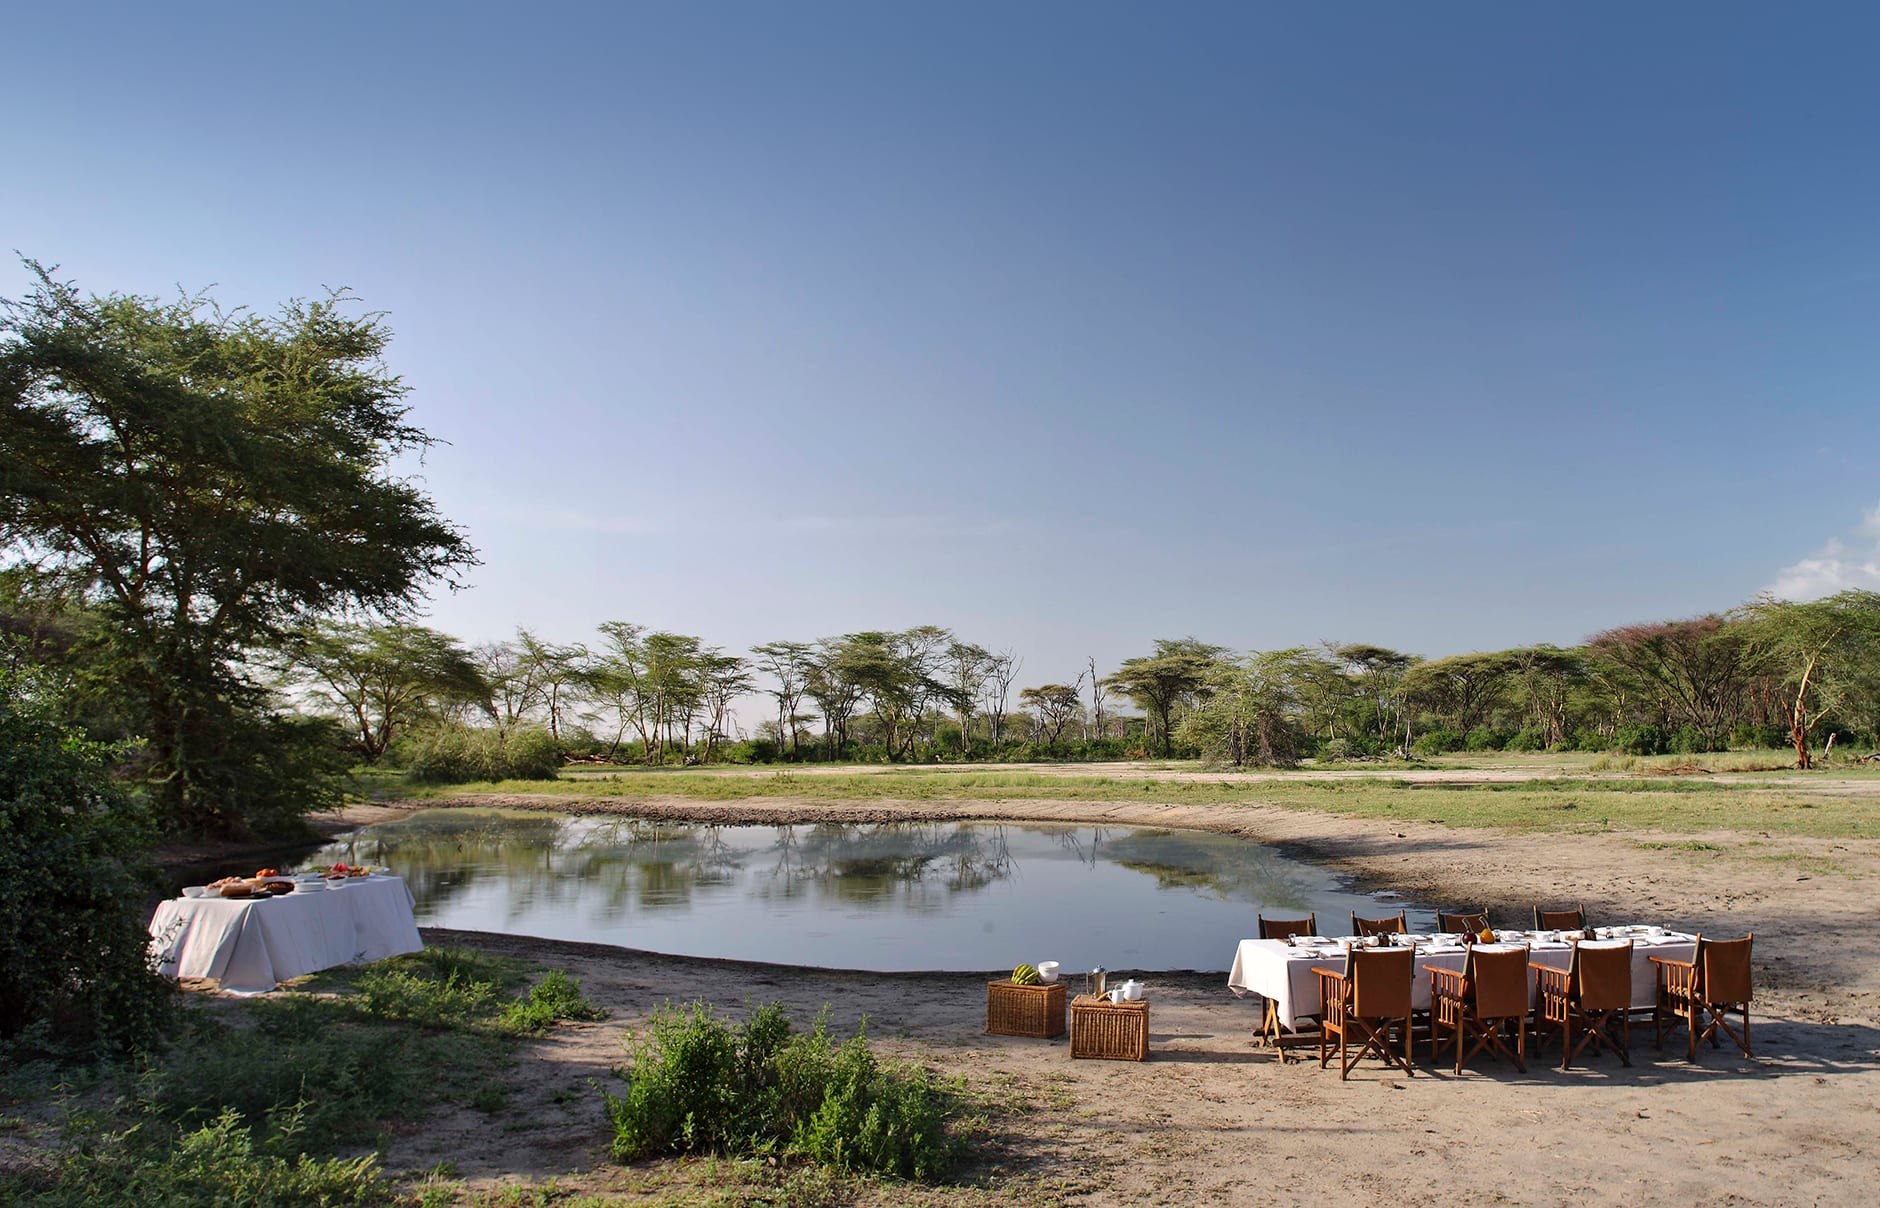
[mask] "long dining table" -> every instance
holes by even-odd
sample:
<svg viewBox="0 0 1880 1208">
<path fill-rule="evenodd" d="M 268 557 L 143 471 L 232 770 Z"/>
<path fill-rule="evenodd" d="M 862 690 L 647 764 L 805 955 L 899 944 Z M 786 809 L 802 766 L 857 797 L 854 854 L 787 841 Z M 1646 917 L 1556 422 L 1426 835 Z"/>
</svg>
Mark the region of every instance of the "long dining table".
<svg viewBox="0 0 1880 1208">
<path fill-rule="evenodd" d="M 402 878 L 374 873 L 315 891 L 245 899 L 211 897 L 170 899 L 159 906 L 150 924 L 151 948 L 159 973 L 172 977 L 213 979 L 226 991 L 248 995 L 272 990 L 282 981 L 335 966 L 369 962 L 423 949 L 415 923 L 413 895 Z"/>
<path fill-rule="evenodd" d="M 1256 995 L 1273 1001 L 1280 1024 L 1289 1032 L 1298 1032 L 1301 1020 L 1316 1019 L 1322 1011 L 1317 970 L 1344 970 L 1352 937 L 1304 936 L 1289 941 L 1246 939 L 1239 942 L 1228 981 L 1236 996 Z M 1695 936 L 1650 926 L 1597 928 L 1597 939 L 1576 941 L 1589 947 L 1633 944 L 1632 1004 L 1636 1010 L 1655 1005 L 1656 979 L 1650 957 L 1692 960 L 1696 945 Z M 1426 970 L 1432 967 L 1463 969 L 1468 949 L 1458 935 L 1413 935 L 1396 937 L 1414 943 L 1413 1008 L 1428 1011 L 1432 988 Z M 1531 965 L 1568 968 L 1574 945 L 1559 937 L 1559 932 L 1496 931 L 1497 944 L 1480 946 L 1489 950 L 1527 947 Z M 1530 977 L 1530 995 L 1534 995 L 1536 978 Z"/>
</svg>

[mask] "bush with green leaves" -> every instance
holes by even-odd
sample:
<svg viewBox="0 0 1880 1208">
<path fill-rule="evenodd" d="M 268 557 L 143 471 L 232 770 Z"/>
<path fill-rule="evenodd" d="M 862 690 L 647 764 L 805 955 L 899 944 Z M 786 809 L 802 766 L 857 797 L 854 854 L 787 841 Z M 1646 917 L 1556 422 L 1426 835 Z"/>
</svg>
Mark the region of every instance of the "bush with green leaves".
<svg viewBox="0 0 1880 1208">
<path fill-rule="evenodd" d="M 498 1026 L 504 1031 L 519 1035 L 540 1033 L 555 1023 L 564 1020 L 593 1021 L 605 1018 L 608 1013 L 581 993 L 580 981 L 559 970 L 552 970 L 531 988 L 527 997 L 506 1006 L 498 1020 Z"/>
<path fill-rule="evenodd" d="M 170 1010 L 171 990 L 149 967 L 143 904 L 155 881 L 143 855 L 153 834 L 143 807 L 111 779 L 108 769 L 114 751 L 64 731 L 48 718 L 52 688 L 28 673 L 0 667 L 0 900 L 10 905 L 0 915 L 0 1058 L 34 1052 L 79 1057 L 148 1046 L 157 1038 Z"/>
<path fill-rule="evenodd" d="M 794 1033 L 784 1010 L 777 1003 L 755 1006 L 744 1024 L 734 1027 L 703 1002 L 683 1009 L 665 1006 L 652 1018 L 646 1035 L 632 1050 L 625 1095 L 605 1095 L 615 1134 L 613 1154 L 624 1161 L 668 1153 L 716 1153 L 732 1156 L 792 1154 L 841 1169 L 924 1179 L 940 1178 L 959 1160 L 964 1146 L 953 1123 L 960 1109 L 957 1089 L 916 1065 L 880 1062 L 866 1041 L 865 1028 L 839 1047 L 827 1036 L 826 1009 L 808 1033 Z"/>
<path fill-rule="evenodd" d="M 1624 754 L 1647 756 L 1665 754 L 1668 748 L 1667 735 L 1658 726 L 1630 724 L 1616 727 L 1612 745 Z"/>
<path fill-rule="evenodd" d="M 1464 750 L 1471 752 L 1483 752 L 1498 751 L 1504 749 L 1508 735 L 1488 727 L 1478 727 L 1467 732 L 1464 742 Z"/>
<path fill-rule="evenodd" d="M 1540 729 L 1535 727 L 1528 727 L 1514 733 L 1508 738 L 1504 749 L 1519 752 L 1533 752 L 1546 750 L 1546 737 Z"/>
<path fill-rule="evenodd" d="M 444 724 L 415 734 L 401 749 L 408 775 L 419 782 L 443 784 L 507 780 L 553 780 L 563 763 L 560 747 L 544 729 L 524 728 L 505 735 L 495 729 Z"/>
<path fill-rule="evenodd" d="M 33 1204 L 45 1208 L 88 1208 L 102 1204 L 136 1204 L 140 1208 L 293 1208 L 304 1204 L 332 1208 L 370 1208 L 402 1202 L 397 1189 L 380 1176 L 375 1156 L 315 1158 L 295 1149 L 296 1133 L 289 1127 L 258 1145 L 239 1112 L 227 1110 L 199 1128 L 179 1131 L 152 1117 L 124 1130 L 77 1138 L 49 1167 L 0 1174 L 0 1202 Z"/>
<path fill-rule="evenodd" d="M 1701 754 L 1727 749 L 1727 744 L 1719 740 L 1711 738 L 1693 726 L 1686 725 L 1679 728 L 1667 737 L 1665 745 L 1667 753 L 1682 754 Z"/>
<path fill-rule="evenodd" d="M 1452 753 L 1463 749 L 1465 737 L 1461 732 L 1451 729 L 1435 729 L 1427 732 L 1416 738 L 1412 744 L 1412 753 L 1421 756 L 1428 756 Z"/>
</svg>

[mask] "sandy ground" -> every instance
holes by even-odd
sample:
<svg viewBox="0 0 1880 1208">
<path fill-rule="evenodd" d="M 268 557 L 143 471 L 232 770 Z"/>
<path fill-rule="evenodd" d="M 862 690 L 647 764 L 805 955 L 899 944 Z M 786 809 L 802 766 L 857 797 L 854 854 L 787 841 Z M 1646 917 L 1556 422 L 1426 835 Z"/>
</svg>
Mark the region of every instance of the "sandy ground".
<svg viewBox="0 0 1880 1208">
<path fill-rule="evenodd" d="M 1756 1058 L 1705 1049 L 1694 1066 L 1635 1031 L 1633 1068 L 1602 1056 L 1563 1075 L 1543 1055 L 1524 1074 L 1480 1059 L 1461 1076 L 1430 1067 L 1422 1047 L 1415 1078 L 1365 1062 L 1346 1084 L 1314 1061 L 1285 1063 L 1253 1043 L 1257 1007 L 1230 994 L 1220 974 L 1149 978 L 1152 1057 L 1142 1064 L 1070 1060 L 1067 1044 L 984 1035 L 984 976 L 859 974 L 668 957 L 607 947 L 433 930 L 427 942 L 468 944 L 569 969 L 613 1015 L 604 1023 L 570 1025 L 524 1051 L 510 1108 L 495 1117 L 467 1110 L 428 1120 L 395 1142 L 387 1165 L 417 1171 L 447 1160 L 477 1185 L 558 1175 L 566 1186 L 606 1189 L 622 1177 L 603 1157 L 608 1133 L 587 1080 L 609 1081 L 628 1033 L 661 1004 L 705 1000 L 738 1014 L 750 999 L 783 1001 L 804 1024 L 826 1003 L 840 1032 L 867 1015 L 871 1034 L 893 1049 L 981 1087 L 1034 1102 L 1038 1110 L 1011 1118 L 1000 1164 L 1025 1178 L 1034 1196 L 1066 1203 L 1577 1203 L 1794 1205 L 1880 1202 L 1880 843 L 1736 836 L 1512 835 L 1406 822 L 1394 826 L 1283 809 L 1049 801 L 988 803 L 583 801 L 577 807 L 735 822 L 801 817 L 988 817 L 1193 827 L 1242 834 L 1338 866 L 1363 884 L 1434 902 L 1487 903 L 1498 920 L 1523 920 L 1532 902 L 1584 902 L 1597 916 L 1757 937 Z M 1721 850 L 1664 847 L 1686 837 Z"/>
</svg>

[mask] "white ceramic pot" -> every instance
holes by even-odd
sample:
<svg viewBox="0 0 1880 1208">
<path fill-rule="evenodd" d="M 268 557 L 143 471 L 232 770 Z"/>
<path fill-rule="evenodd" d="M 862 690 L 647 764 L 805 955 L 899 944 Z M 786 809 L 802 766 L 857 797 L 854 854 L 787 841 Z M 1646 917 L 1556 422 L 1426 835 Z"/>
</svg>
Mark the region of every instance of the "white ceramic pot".
<svg viewBox="0 0 1880 1208">
<path fill-rule="evenodd" d="M 1140 982 L 1131 979 L 1125 982 L 1122 988 L 1123 1000 L 1131 1002 L 1138 1001 L 1143 997 L 1143 988 Z"/>
<path fill-rule="evenodd" d="M 1036 963 L 1035 967 L 1038 973 L 1041 983 L 1051 984 L 1056 982 L 1060 966 L 1057 961 L 1041 961 Z"/>
</svg>

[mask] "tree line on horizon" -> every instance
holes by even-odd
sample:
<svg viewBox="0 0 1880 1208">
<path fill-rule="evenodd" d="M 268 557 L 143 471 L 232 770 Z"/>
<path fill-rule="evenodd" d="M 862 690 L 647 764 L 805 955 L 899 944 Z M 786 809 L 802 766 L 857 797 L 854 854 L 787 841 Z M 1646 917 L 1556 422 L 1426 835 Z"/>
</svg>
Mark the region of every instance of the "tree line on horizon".
<svg viewBox="0 0 1880 1208">
<path fill-rule="evenodd" d="M 715 762 L 930 761 L 1199 757 L 1240 766 L 1432 755 L 1457 751 L 1582 749 L 1646 754 L 1708 752 L 1732 746 L 1791 747 L 1806 768 L 1821 737 L 1872 744 L 1880 727 L 1880 594 L 1848 592 L 1815 603 L 1758 600 L 1734 612 L 1609 629 L 1572 648 L 1543 645 L 1428 659 L 1376 645 L 1331 643 L 1244 655 L 1191 638 L 1164 641 L 1103 675 L 1093 657 L 1069 682 L 1025 683 L 1017 651 L 995 651 L 934 625 L 764 644 L 739 655 L 689 635 L 608 621 L 595 645 L 551 642 L 524 628 L 512 640 L 469 647 L 427 626 L 334 621 L 297 634 L 280 666 L 304 706 L 344 720 L 354 755 L 445 779 L 461 773 L 441 751 L 465 758 L 464 733 L 479 732 L 498 750 L 513 740 L 560 758 L 657 766 Z M 766 696 L 775 711 L 746 732 L 731 721 L 735 700 Z"/>
</svg>

